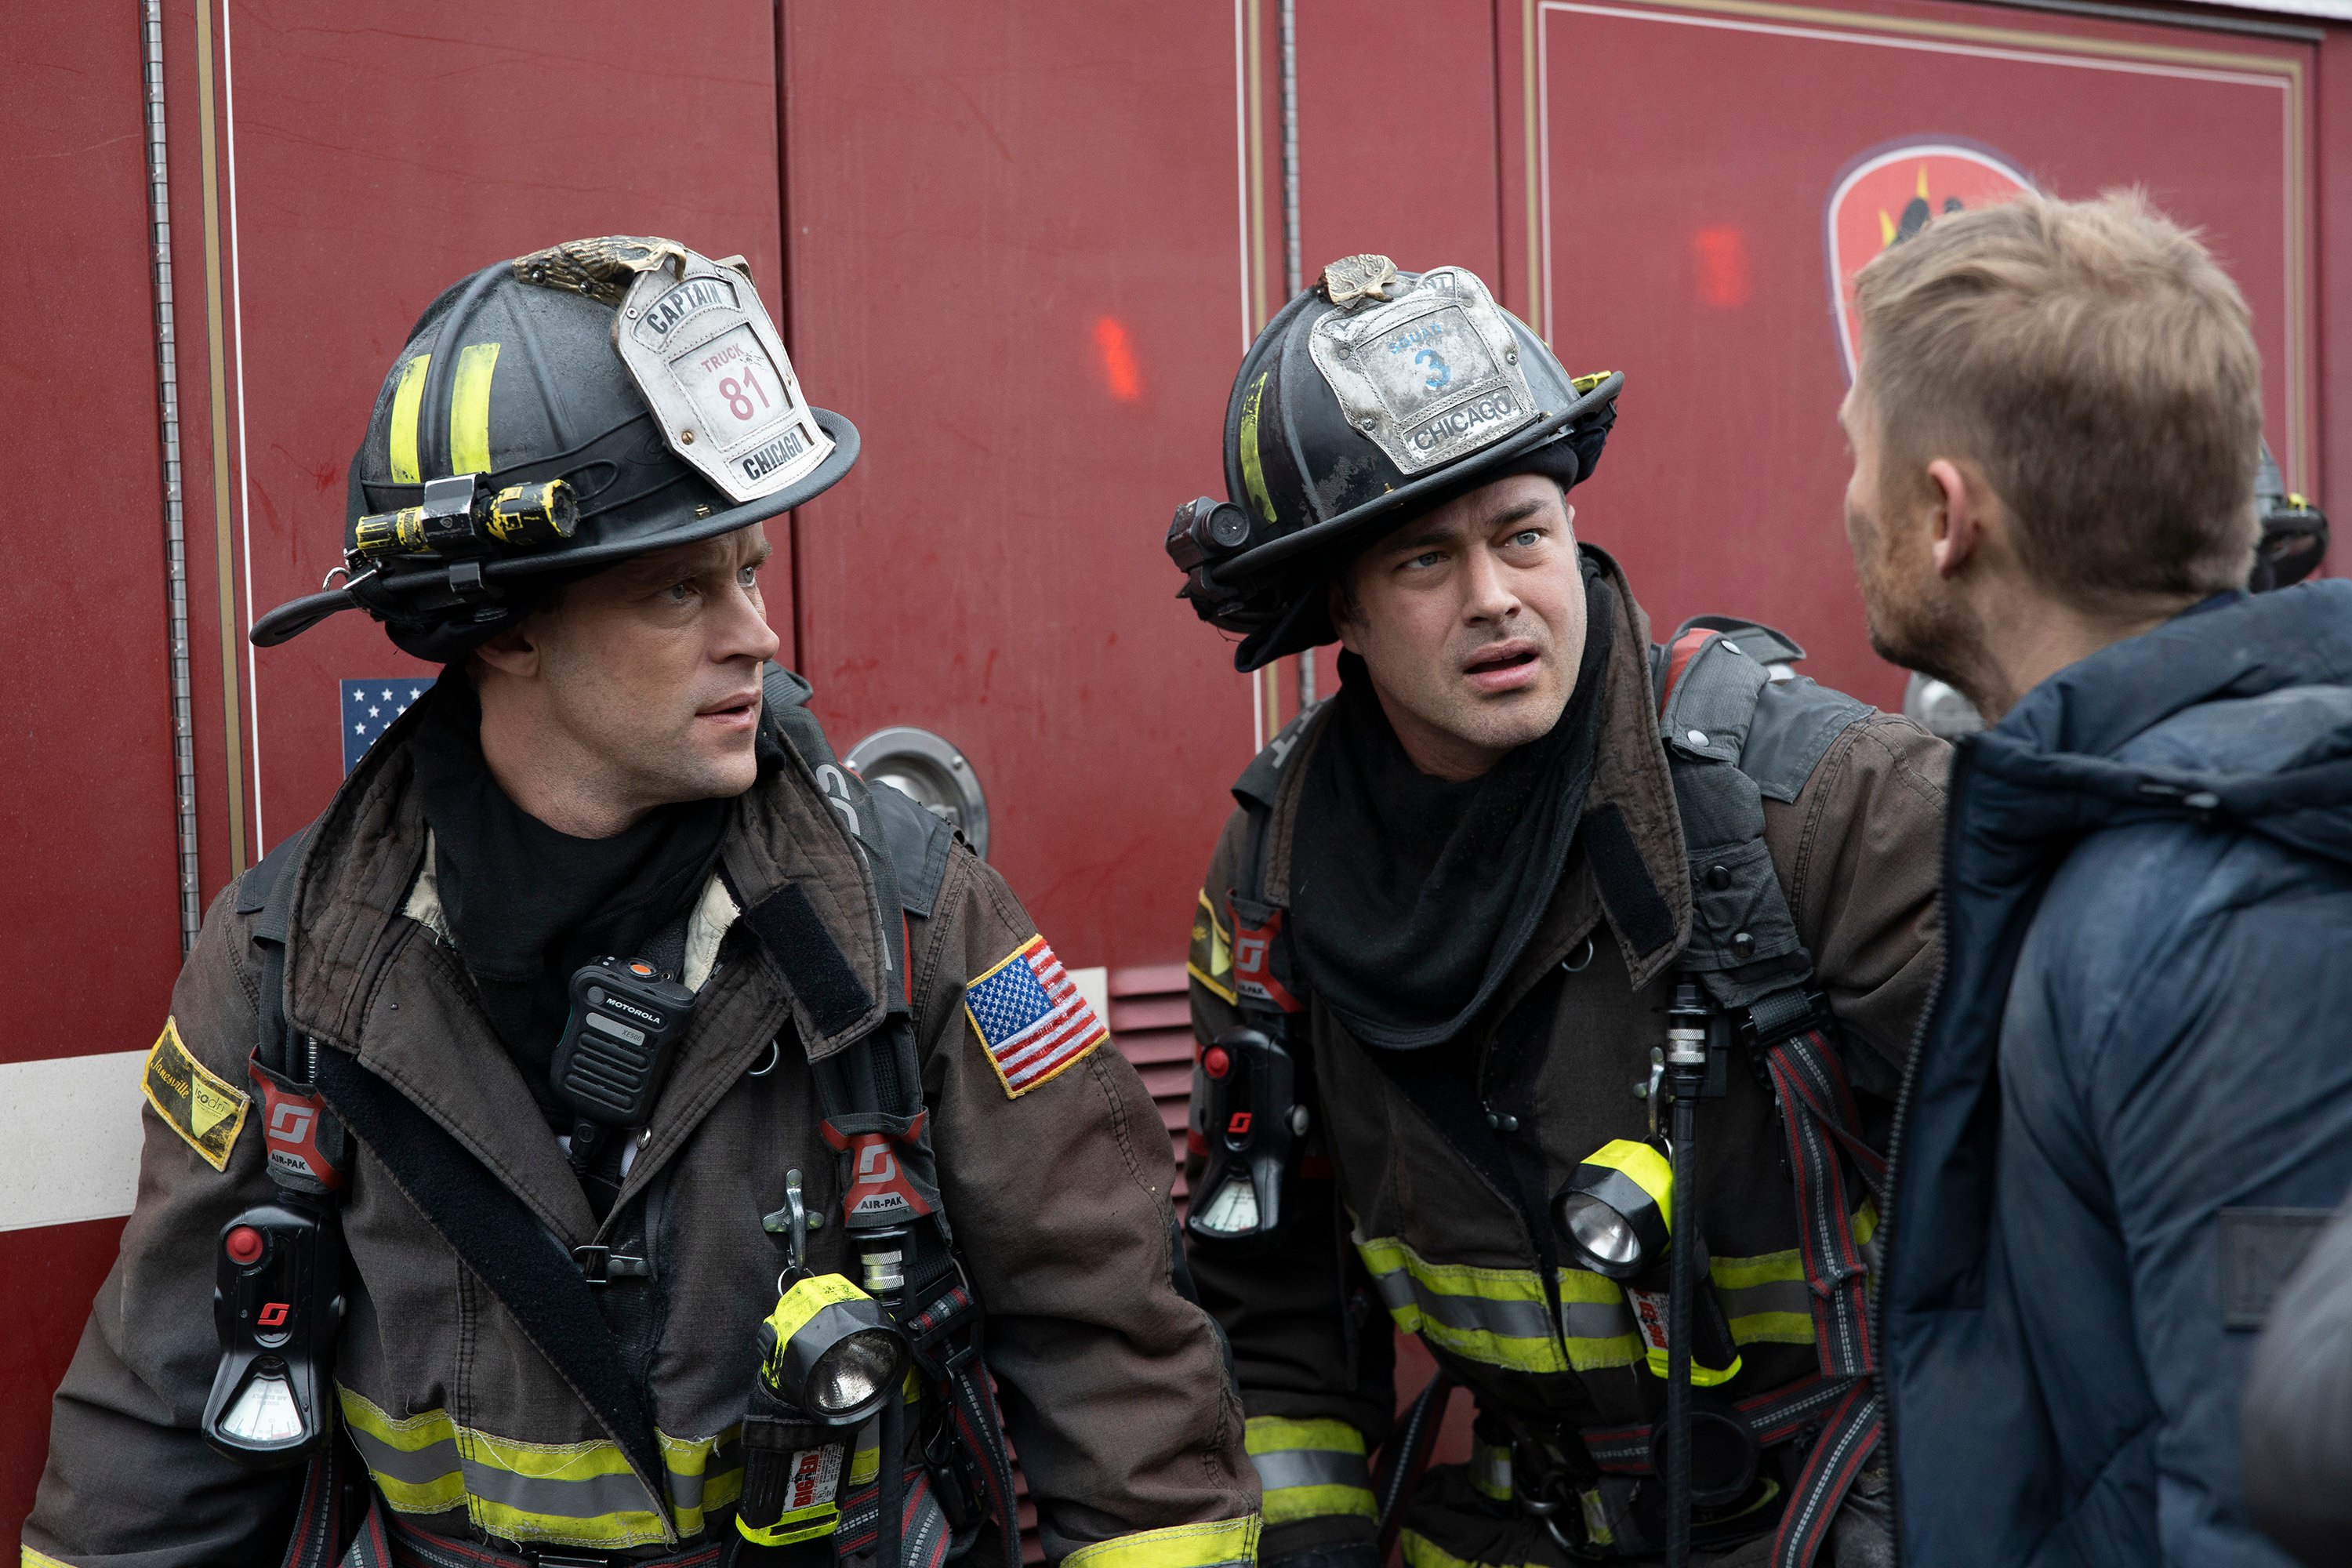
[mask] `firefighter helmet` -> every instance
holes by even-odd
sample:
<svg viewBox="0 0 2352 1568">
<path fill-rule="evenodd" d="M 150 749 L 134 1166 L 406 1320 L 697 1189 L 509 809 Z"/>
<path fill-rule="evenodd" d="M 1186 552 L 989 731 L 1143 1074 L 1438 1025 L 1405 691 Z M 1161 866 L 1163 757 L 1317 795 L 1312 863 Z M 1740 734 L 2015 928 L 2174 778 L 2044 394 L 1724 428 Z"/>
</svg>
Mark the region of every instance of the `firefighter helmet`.
<svg viewBox="0 0 2352 1568">
<path fill-rule="evenodd" d="M 2291 585 L 2307 577 L 2326 555 L 2330 542 L 2327 517 L 2316 504 L 2288 489 L 2279 467 L 2264 441 L 2257 471 L 2255 502 L 2261 529 L 2248 588 L 2258 593 Z"/>
<path fill-rule="evenodd" d="M 1234 659 L 1243 671 L 1334 637 L 1321 585 L 1355 553 L 1397 525 L 1494 479 L 1535 470 L 1570 485 L 1591 475 L 1613 419 L 1621 373 L 1571 377 L 1534 331 L 1496 303 L 1482 279 L 1459 266 L 1401 273 L 1386 257 L 1365 255 L 1337 261 L 1276 316 L 1246 352 L 1228 402 L 1223 445 L 1227 500 L 1198 499 L 1179 509 L 1165 543 L 1188 582 L 1181 594 L 1205 621 L 1244 635 Z"/>
<path fill-rule="evenodd" d="M 348 479 L 345 584 L 280 605 L 254 625 L 252 641 L 269 647 L 345 608 L 364 607 L 406 651 L 445 663 L 530 612 L 550 586 L 635 555 L 725 534 L 800 505 L 836 482 L 856 460 L 859 437 L 848 419 L 805 404 L 782 344 L 739 258 L 716 262 L 668 239 L 614 237 L 574 241 L 487 268 L 448 289 L 426 309 L 384 380 Z"/>
</svg>

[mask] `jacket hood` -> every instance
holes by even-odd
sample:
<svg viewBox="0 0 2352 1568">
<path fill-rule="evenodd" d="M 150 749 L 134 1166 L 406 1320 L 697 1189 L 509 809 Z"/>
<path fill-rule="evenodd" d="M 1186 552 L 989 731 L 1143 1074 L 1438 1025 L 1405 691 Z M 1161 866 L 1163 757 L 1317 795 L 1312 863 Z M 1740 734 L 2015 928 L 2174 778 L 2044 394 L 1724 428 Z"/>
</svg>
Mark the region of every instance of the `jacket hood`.
<svg viewBox="0 0 2352 1568">
<path fill-rule="evenodd" d="M 2263 595 L 2217 595 L 2155 629 L 2076 662 L 2034 688 L 2000 723 L 1970 742 L 1976 769 L 2021 788 L 2005 795 L 2015 819 L 2006 826 L 2029 837 L 2063 837 L 2147 815 L 2222 819 L 2318 856 L 2352 866 L 2352 582 L 2327 580 Z"/>
</svg>

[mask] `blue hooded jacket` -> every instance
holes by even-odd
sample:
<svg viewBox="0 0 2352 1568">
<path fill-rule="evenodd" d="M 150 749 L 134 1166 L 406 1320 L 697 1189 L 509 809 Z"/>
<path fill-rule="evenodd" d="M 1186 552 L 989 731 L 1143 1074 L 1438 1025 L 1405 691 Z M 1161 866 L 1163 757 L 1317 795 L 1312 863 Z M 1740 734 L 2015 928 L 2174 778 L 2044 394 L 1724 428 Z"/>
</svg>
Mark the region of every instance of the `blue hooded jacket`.
<svg viewBox="0 0 2352 1568">
<path fill-rule="evenodd" d="M 2290 1564 L 2246 1522 L 2239 1461 L 2239 1404 L 2255 1333 L 2226 1326 L 2221 1210 L 2334 1207 L 2352 1185 L 2352 583 L 2329 580 L 2257 597 L 2224 596 L 2067 668 L 2035 688 L 1995 729 L 1961 744 L 1952 769 L 1943 880 L 1947 965 L 1898 1108 L 1890 1223 L 1879 1296 L 1892 1463 L 1907 1568 Z"/>
</svg>

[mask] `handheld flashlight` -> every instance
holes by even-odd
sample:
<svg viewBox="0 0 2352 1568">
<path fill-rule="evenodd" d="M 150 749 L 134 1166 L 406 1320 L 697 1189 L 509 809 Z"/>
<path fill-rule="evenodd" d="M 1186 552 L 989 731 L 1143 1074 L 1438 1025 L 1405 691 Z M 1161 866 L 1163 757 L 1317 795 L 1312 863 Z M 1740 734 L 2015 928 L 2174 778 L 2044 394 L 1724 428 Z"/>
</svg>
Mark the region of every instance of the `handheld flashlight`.
<svg viewBox="0 0 2352 1568">
<path fill-rule="evenodd" d="M 806 1227 L 797 1170 L 788 1173 L 787 1210 L 791 1213 L 791 1248 L 776 1306 L 757 1331 L 761 1361 L 743 1428 L 745 1465 L 737 1517 L 739 1533 L 757 1545 L 778 1546 L 828 1535 L 839 1526 L 838 1495 L 847 1448 L 856 1428 L 900 1394 L 910 1353 L 906 1339 L 879 1303 L 843 1275 L 811 1273 L 803 1261 Z"/>
<path fill-rule="evenodd" d="M 1643 1338 L 1651 1372 L 1664 1378 L 1668 1368 L 1668 1266 L 1673 1246 L 1674 1180 L 1668 1158 L 1651 1143 L 1616 1139 L 1580 1163 L 1553 1202 L 1554 1227 L 1579 1266 L 1621 1283 Z M 1740 1371 L 1741 1360 L 1719 1303 L 1706 1285 L 1704 1241 L 1693 1237 L 1700 1288 L 1694 1292 L 1692 1321 L 1693 1383 L 1704 1387 L 1727 1381 Z"/>
</svg>

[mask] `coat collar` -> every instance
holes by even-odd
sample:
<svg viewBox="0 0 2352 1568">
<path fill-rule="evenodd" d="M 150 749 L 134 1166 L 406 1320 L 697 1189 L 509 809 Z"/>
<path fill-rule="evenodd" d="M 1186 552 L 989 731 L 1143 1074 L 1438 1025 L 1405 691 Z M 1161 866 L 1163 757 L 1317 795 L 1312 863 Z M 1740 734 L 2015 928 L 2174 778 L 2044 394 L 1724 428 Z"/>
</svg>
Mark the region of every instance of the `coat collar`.
<svg viewBox="0 0 2352 1568">
<path fill-rule="evenodd" d="M 474 999 L 455 951 L 437 938 L 417 900 L 430 842 L 404 742 L 417 714 L 398 721 L 335 794 L 288 873 L 296 879 L 286 966 L 286 1012 L 290 1030 L 354 1056 L 440 1122 L 565 1237 L 584 1240 L 597 1226 L 552 1137 L 514 1137 L 514 1128 L 544 1125 L 535 1100 Z M 641 1184 L 791 1015 L 811 1060 L 834 1054 L 881 1022 L 887 992 L 874 885 L 848 833 L 796 754 L 735 802 L 721 840 L 720 867 L 733 904 L 748 910 L 789 887 L 798 888 L 872 1001 L 866 1012 L 820 1033 L 805 1006 L 764 952 L 750 974 L 724 974 L 709 988 L 625 1192 Z M 713 916 L 719 907 L 707 894 L 698 916 Z"/>
<path fill-rule="evenodd" d="M 1672 963 L 1688 943 L 1693 906 L 1683 833 L 1665 753 L 1659 739 L 1656 700 L 1649 669 L 1649 619 L 1633 596 L 1621 567 L 1602 550 L 1585 544 L 1582 549 L 1612 586 L 1616 624 L 1601 700 L 1604 705 L 1598 754 L 1587 796 L 1586 814 L 1613 804 L 1622 816 L 1643 868 L 1674 918 L 1675 940 L 1643 956 L 1624 932 L 1610 922 L 1635 988 L 1645 984 Z M 1287 909 L 1290 899 L 1289 871 L 1300 793 L 1312 754 L 1328 728 L 1331 707 L 1327 703 L 1308 720 L 1297 737 L 1297 754 L 1283 767 L 1268 826 L 1265 896 L 1269 902 Z M 1528 962 L 1539 973 L 1604 916 L 1585 856 L 1579 847 L 1529 947 Z M 1520 990 L 1516 975 L 1508 994 Z"/>
<path fill-rule="evenodd" d="M 1986 736 L 1990 752 L 2060 752 L 2108 757 L 2147 730 L 2190 707 L 2221 699 L 2253 697 L 2295 684 L 2352 682 L 2352 583 L 2332 580 L 2301 584 L 2271 594 L 2219 595 L 2141 635 L 2115 644 L 2056 672 L 2033 688 Z"/>
</svg>

